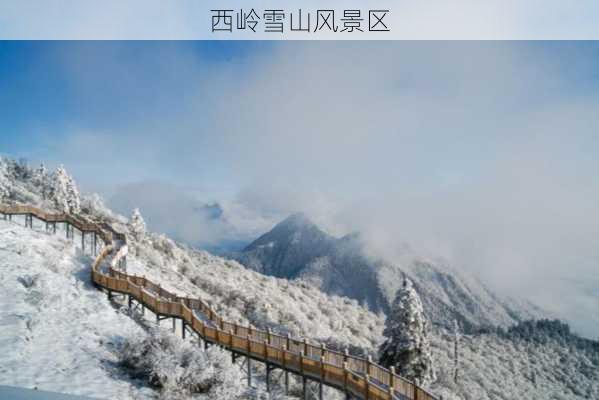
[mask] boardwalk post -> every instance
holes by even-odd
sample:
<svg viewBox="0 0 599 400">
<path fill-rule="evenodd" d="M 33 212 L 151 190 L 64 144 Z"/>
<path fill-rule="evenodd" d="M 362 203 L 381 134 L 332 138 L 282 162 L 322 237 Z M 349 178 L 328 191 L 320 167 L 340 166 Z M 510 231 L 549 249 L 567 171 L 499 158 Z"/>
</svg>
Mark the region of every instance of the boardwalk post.
<svg viewBox="0 0 599 400">
<path fill-rule="evenodd" d="M 174 316 L 172 319 L 172 332 L 175 333 L 176 333 L 176 319 Z"/>
<path fill-rule="evenodd" d="M 345 360 L 343 363 L 343 364 L 344 386 L 346 395 L 346 400 L 348 400 L 350 399 L 350 395 L 348 385 L 348 374 L 349 376 L 348 368 L 348 364 Z"/>
<path fill-rule="evenodd" d="M 247 358 L 247 376 L 248 386 L 251 387 L 251 378 L 252 380 L 251 371 L 251 359 L 248 355 Z"/>
<path fill-rule="evenodd" d="M 288 332 L 286 335 L 286 339 L 282 353 L 283 361 L 283 366 L 286 367 L 286 359 L 287 359 L 286 355 L 288 350 L 289 350 L 290 335 Z"/>
<path fill-rule="evenodd" d="M 395 368 L 396 367 L 392 366 L 390 368 L 390 385 L 389 383 L 391 397 L 393 398 L 395 385 Z"/>
<path fill-rule="evenodd" d="M 263 356 L 266 361 L 268 360 L 268 344 L 266 340 L 264 340 L 263 343 L 264 349 Z"/>
<path fill-rule="evenodd" d="M 53 222 L 53 233 L 56 234 L 56 222 Z"/>
<path fill-rule="evenodd" d="M 186 323 L 184 319 L 181 319 L 182 338 L 183 339 L 187 338 L 186 337 Z"/>
<path fill-rule="evenodd" d="M 325 370 L 325 356 L 321 354 L 320 363 L 320 373 L 319 392 L 319 400 L 323 400 L 323 385 Z"/>
<path fill-rule="evenodd" d="M 132 296 L 130 295 L 128 295 L 128 306 L 130 310 L 132 307 Z"/>
<path fill-rule="evenodd" d="M 288 372 L 289 371 L 285 370 L 285 395 L 288 395 L 289 389 L 289 377 Z"/>
<path fill-rule="evenodd" d="M 85 231 L 82 230 L 81 233 L 81 241 L 82 253 L 85 254 Z"/>
<path fill-rule="evenodd" d="M 269 327 L 267 327 L 267 338 L 266 343 L 270 344 L 271 342 L 271 331 Z"/>
<path fill-rule="evenodd" d="M 247 374 L 248 386 L 252 387 L 251 386 L 251 357 L 250 359 L 251 349 L 250 337 L 251 331 L 251 326 L 248 324 L 246 339 L 247 343 L 246 351 L 247 369 Z"/>
<path fill-rule="evenodd" d="M 366 385 L 365 386 L 366 390 L 365 397 L 366 400 L 369 400 L 370 392 L 369 388 L 370 386 L 370 377 L 368 373 L 365 376 L 365 381 Z"/>
<path fill-rule="evenodd" d="M 93 249 L 94 247 L 93 253 L 95 257 L 97 254 L 97 234 L 94 230 L 93 235 Z"/>
<path fill-rule="evenodd" d="M 367 365 L 366 374 L 369 375 L 371 374 L 372 356 L 370 355 L 369 355 L 367 357 Z"/>
<path fill-rule="evenodd" d="M 307 379 L 306 377 L 302 375 L 302 398 L 303 400 L 307 400 Z"/>
<path fill-rule="evenodd" d="M 269 364 L 267 362 L 266 367 L 266 383 L 267 393 L 270 393 L 270 377 L 271 369 Z"/>
</svg>

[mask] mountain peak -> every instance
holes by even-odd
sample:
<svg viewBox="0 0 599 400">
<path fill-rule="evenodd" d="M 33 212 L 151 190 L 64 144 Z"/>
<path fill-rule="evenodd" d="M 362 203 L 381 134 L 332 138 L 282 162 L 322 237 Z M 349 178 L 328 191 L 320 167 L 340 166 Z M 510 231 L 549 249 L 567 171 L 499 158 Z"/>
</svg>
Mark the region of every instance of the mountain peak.
<svg viewBox="0 0 599 400">
<path fill-rule="evenodd" d="M 299 228 L 307 226 L 317 226 L 302 212 L 298 212 L 290 215 L 275 226 L 275 229 L 280 226 L 291 227 Z"/>
<path fill-rule="evenodd" d="M 285 243 L 297 242 L 301 236 L 301 238 L 310 242 L 327 241 L 332 238 L 324 232 L 315 224 L 302 212 L 298 212 L 290 215 L 286 218 L 274 226 L 270 231 L 266 233 L 245 248 L 246 250 L 276 243 L 282 244 Z"/>
<path fill-rule="evenodd" d="M 246 247 L 243 251 L 242 263 L 249 265 L 255 270 L 279 277 L 294 278 L 308 262 L 328 252 L 330 247 L 334 244 L 335 239 L 323 231 L 317 226 L 303 213 L 294 213 L 289 216 Z"/>
</svg>

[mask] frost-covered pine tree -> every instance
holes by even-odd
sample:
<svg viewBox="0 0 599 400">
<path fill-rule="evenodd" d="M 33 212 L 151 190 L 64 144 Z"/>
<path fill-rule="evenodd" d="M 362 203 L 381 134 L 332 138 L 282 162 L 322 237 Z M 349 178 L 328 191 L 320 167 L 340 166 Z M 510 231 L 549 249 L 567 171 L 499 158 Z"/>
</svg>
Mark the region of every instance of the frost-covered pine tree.
<svg viewBox="0 0 599 400">
<path fill-rule="evenodd" d="M 129 229 L 132 234 L 136 240 L 142 239 L 146 232 L 146 225 L 144 220 L 139 209 L 135 208 L 132 214 L 128 224 Z"/>
<path fill-rule="evenodd" d="M 78 189 L 74 180 L 71 176 L 68 176 L 67 185 L 67 200 L 69 207 L 69 212 L 73 214 L 78 214 L 81 210 L 81 202 L 80 195 Z"/>
<path fill-rule="evenodd" d="M 41 163 L 39 168 L 35 170 L 33 176 L 33 180 L 34 184 L 38 186 L 40 189 L 43 199 L 45 200 L 49 197 L 50 189 L 48 183 L 48 174 L 45 165 Z"/>
<path fill-rule="evenodd" d="M 10 195 L 10 182 L 8 176 L 8 171 L 7 166 L 3 159 L 0 158 L 0 201 L 7 199 Z"/>
<path fill-rule="evenodd" d="M 398 290 L 385 324 L 384 335 L 386 339 L 380 348 L 380 363 L 387 367 L 394 366 L 398 374 L 419 384 L 428 384 L 435 379 L 431 353 L 427 332 L 427 324 L 422 303 L 410 280 L 405 278 L 402 287 Z"/>
<path fill-rule="evenodd" d="M 61 164 L 56 170 L 53 175 L 50 198 L 52 199 L 57 209 L 65 213 L 80 213 L 80 196 L 73 178 L 69 176 L 64 167 Z"/>
<path fill-rule="evenodd" d="M 454 383 L 456 383 L 457 385 L 459 374 L 459 349 L 460 333 L 458 321 L 454 319 Z"/>
</svg>

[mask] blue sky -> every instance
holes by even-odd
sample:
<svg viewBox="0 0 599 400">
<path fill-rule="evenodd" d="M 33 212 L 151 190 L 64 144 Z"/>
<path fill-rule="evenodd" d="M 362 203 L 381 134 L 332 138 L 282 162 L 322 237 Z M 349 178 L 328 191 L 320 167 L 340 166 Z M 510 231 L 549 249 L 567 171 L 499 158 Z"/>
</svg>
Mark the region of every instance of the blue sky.
<svg viewBox="0 0 599 400">
<path fill-rule="evenodd" d="M 273 46 L 267 42 L 244 43 L 230 42 L 162 42 L 158 43 L 142 42 L 117 43 L 111 42 L 97 42 L 91 44 L 72 42 L 0 42 L 0 73 L 2 77 L 0 96 L 0 106 L 4 111 L 0 122 L 2 151 L 16 157 L 25 157 L 35 162 L 43 160 L 51 165 L 61 161 L 68 165 L 70 157 L 80 160 L 75 150 L 57 160 L 55 154 L 59 143 L 68 139 L 73 129 L 91 129 L 105 132 L 107 137 L 121 136 L 123 131 L 132 129 L 150 118 L 173 117 L 187 106 L 190 96 L 196 96 L 197 87 L 189 82 L 190 75 L 199 76 L 232 62 L 236 65 L 236 78 L 243 79 L 243 73 L 248 56 L 266 52 Z M 153 170 L 153 176 L 163 172 L 163 178 L 171 180 L 181 172 L 166 170 Z M 157 136 L 170 134 L 162 130 Z M 88 174 L 96 175 L 92 168 Z M 185 75 L 179 76 L 182 69 Z"/>
<path fill-rule="evenodd" d="M 4 111 L 1 119 L 3 151 L 16 155 L 26 155 L 36 151 L 36 145 L 32 146 L 31 140 L 43 130 L 51 130 L 56 141 L 66 134 L 65 126 L 89 124 L 99 128 L 126 124 L 130 121 L 160 105 L 159 98 L 165 85 L 160 81 L 151 65 L 134 65 L 137 57 L 146 57 L 157 48 L 174 53 L 184 51 L 213 65 L 234 60 L 238 63 L 243 63 L 247 53 L 264 51 L 270 47 L 269 43 L 210 42 L 162 43 L 158 45 L 146 42 L 130 42 L 125 46 L 108 42 L 95 42 L 92 46 L 73 42 L 18 42 L 2 41 L 0 45 L 0 73 L 1 79 L 0 105 Z M 102 69 L 102 62 L 112 65 L 111 60 L 101 59 L 105 57 L 120 57 L 131 69 L 99 80 L 82 87 L 71 76 L 72 68 L 89 69 L 95 72 Z M 176 102 L 178 97 L 185 98 L 186 83 L 173 81 L 169 101 Z M 80 65 L 72 66 L 69 56 L 73 51 L 81 54 Z M 87 52 L 93 53 L 93 60 L 85 59 Z M 138 79 L 130 80 L 135 73 Z M 126 87 L 119 87 L 126 80 Z"/>
<path fill-rule="evenodd" d="M 599 332 L 599 320 L 587 317 L 596 304 L 599 220 L 599 112 L 599 44 L 591 42 L 444 42 L 349 43 L 319 42 L 0 42 L 0 153 L 54 166 L 62 162 L 86 191 L 98 191 L 119 210 L 127 214 L 132 206 L 140 206 L 153 227 L 189 241 L 214 244 L 226 240 L 249 240 L 291 212 L 303 211 L 332 233 L 341 234 L 355 229 L 366 233 L 374 249 L 393 259 L 401 242 L 409 242 L 420 254 L 447 257 L 453 264 L 483 277 L 490 285 L 509 293 L 530 293 L 540 304 L 580 322 L 577 328 L 586 332 Z M 165 206 L 182 199 L 189 208 L 211 201 L 223 203 L 230 227 L 214 226 L 209 221 L 189 219 L 183 211 L 175 220 L 165 218 Z M 569 302 L 555 301 L 561 292 Z"/>
</svg>

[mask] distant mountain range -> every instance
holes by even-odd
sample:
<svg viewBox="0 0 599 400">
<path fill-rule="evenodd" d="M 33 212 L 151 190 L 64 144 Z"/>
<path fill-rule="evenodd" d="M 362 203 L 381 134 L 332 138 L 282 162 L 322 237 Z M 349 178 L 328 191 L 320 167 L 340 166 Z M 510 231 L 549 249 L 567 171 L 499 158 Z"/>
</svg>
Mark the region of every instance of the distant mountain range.
<svg viewBox="0 0 599 400">
<path fill-rule="evenodd" d="M 428 316 L 434 323 L 449 327 L 456 318 L 466 330 L 489 326 L 507 326 L 527 318 L 540 317 L 545 314 L 532 304 L 500 296 L 492 292 L 476 278 L 462 274 L 445 263 L 425 259 L 408 253 L 402 260 L 389 260 L 373 256 L 367 250 L 366 240 L 357 232 L 338 238 L 327 234 L 301 213 L 291 215 L 251 243 L 241 251 L 227 254 L 249 268 L 271 276 L 304 281 L 327 293 L 354 298 L 376 312 L 387 312 L 397 289 L 406 275 L 410 278 L 421 296 Z"/>
</svg>

